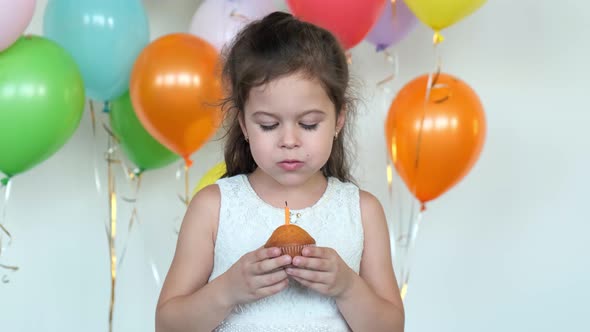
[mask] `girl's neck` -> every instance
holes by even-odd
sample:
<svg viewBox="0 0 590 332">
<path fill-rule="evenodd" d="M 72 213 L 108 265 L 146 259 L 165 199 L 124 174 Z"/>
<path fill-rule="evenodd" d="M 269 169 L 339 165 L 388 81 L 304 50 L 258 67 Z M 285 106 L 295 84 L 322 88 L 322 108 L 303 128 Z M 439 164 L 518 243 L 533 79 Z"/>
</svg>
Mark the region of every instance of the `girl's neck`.
<svg viewBox="0 0 590 332">
<path fill-rule="evenodd" d="M 326 190 L 328 182 L 324 175 L 320 172 L 309 178 L 306 182 L 296 186 L 285 186 L 278 182 L 273 178 L 259 169 L 257 169 L 247 177 L 251 186 L 259 197 L 267 203 L 278 208 L 284 208 L 286 200 L 291 209 L 297 210 L 312 206 L 322 197 Z"/>
</svg>

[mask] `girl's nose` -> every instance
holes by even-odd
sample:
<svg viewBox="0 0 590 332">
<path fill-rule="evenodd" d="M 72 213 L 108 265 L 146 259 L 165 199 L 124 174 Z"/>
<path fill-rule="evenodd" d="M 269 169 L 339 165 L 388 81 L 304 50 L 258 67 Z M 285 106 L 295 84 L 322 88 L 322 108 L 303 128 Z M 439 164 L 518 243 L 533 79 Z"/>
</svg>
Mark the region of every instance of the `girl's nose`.
<svg viewBox="0 0 590 332">
<path fill-rule="evenodd" d="M 280 144 L 281 149 L 282 148 L 286 148 L 290 149 L 294 148 L 299 147 L 300 143 L 299 138 L 297 132 L 298 131 L 294 128 L 285 127 L 282 132 Z"/>
</svg>

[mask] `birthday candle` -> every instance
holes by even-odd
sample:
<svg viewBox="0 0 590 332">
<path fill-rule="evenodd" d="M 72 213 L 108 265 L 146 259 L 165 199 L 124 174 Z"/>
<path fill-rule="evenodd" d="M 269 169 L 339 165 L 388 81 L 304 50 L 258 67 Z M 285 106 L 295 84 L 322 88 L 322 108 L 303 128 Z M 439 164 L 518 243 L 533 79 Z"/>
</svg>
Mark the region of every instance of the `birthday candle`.
<svg viewBox="0 0 590 332">
<path fill-rule="evenodd" d="M 285 223 L 286 225 L 290 224 L 290 210 L 288 206 L 286 200 L 285 203 Z"/>
</svg>

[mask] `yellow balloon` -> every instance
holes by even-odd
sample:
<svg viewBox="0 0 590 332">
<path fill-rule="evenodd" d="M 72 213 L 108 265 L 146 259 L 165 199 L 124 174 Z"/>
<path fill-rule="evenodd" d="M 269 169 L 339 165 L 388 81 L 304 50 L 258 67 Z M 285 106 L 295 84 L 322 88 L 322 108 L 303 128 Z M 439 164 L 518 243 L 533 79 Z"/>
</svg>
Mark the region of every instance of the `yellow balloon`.
<svg viewBox="0 0 590 332">
<path fill-rule="evenodd" d="M 193 191 L 193 196 L 200 190 L 205 187 L 209 185 L 213 184 L 219 179 L 226 173 L 226 166 L 224 162 L 219 162 L 207 171 L 202 177 Z"/>
<path fill-rule="evenodd" d="M 459 21 L 479 9 L 487 0 L 404 0 L 407 5 L 417 18 L 437 32 Z"/>
</svg>

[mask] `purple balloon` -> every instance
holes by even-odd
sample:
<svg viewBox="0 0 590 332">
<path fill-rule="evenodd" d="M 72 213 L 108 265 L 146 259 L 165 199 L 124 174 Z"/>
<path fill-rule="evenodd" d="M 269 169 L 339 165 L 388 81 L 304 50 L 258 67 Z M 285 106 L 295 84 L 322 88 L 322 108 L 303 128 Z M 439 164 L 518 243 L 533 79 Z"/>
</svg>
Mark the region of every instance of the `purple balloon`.
<svg viewBox="0 0 590 332">
<path fill-rule="evenodd" d="M 413 13 L 408 8 L 404 1 L 400 0 L 395 0 L 395 8 L 392 7 L 392 0 L 386 0 L 387 3 L 379 19 L 365 39 L 375 45 L 377 51 L 381 51 L 398 42 L 401 40 L 416 26 L 417 20 Z"/>
</svg>

